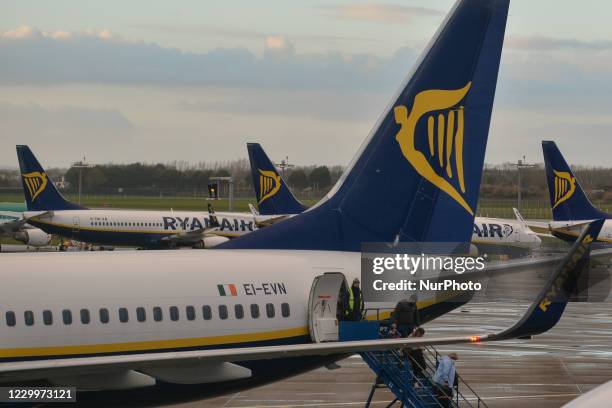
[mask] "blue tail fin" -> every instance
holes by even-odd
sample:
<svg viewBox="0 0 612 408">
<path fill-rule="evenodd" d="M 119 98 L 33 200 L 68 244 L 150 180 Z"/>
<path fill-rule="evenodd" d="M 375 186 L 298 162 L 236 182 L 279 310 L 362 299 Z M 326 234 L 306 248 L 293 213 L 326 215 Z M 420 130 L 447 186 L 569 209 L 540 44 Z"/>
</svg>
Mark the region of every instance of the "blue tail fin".
<svg viewBox="0 0 612 408">
<path fill-rule="evenodd" d="M 59 210 L 78 209 L 83 208 L 66 200 L 59 192 L 28 146 L 22 145 L 16 145 L 17 152 L 27 209 L 31 211 L 42 211 Z"/>
<path fill-rule="evenodd" d="M 550 141 L 543 141 L 542 143 L 550 201 L 554 220 L 559 221 L 602 219 L 611 218 L 610 215 L 603 212 L 594 207 L 585 194 L 574 174 L 554 142 Z"/>
<path fill-rule="evenodd" d="M 460 0 L 456 4 L 408 78 L 394 98 L 338 183 L 319 204 L 299 215 L 222 245 L 221 248 L 270 248 L 360 251 L 362 242 L 470 242 L 477 202 L 509 4 L 509 0 Z"/>
<path fill-rule="evenodd" d="M 260 215 L 277 215 L 298 214 L 304 211 L 306 207 L 296 199 L 288 187 L 285 181 L 278 173 L 275 167 L 262 148 L 259 143 L 248 143 L 247 145 L 254 187 Z"/>
</svg>

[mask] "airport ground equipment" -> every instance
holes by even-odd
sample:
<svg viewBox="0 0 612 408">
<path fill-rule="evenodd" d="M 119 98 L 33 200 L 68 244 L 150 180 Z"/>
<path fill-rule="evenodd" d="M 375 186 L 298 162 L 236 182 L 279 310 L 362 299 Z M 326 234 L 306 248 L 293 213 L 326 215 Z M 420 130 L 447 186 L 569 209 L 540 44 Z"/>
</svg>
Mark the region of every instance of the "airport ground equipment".
<svg viewBox="0 0 612 408">
<path fill-rule="evenodd" d="M 407 356 L 403 356 L 398 350 L 375 351 L 360 353 L 360 355 L 377 377 L 372 387 L 365 406 L 369 408 L 376 390 L 382 388 L 388 388 L 396 397 L 388 406 L 398 403 L 405 407 L 424 408 L 443 407 L 438 398 L 438 389 L 432 379 L 436 369 L 436 364 L 440 355 L 434 347 L 427 347 L 423 349 L 426 365 L 423 370 L 423 376 L 415 376 Z M 487 408 L 486 404 L 462 378 L 458 375 L 458 386 L 454 389 L 449 406 L 455 408 L 461 407 L 480 408 Z"/>
</svg>

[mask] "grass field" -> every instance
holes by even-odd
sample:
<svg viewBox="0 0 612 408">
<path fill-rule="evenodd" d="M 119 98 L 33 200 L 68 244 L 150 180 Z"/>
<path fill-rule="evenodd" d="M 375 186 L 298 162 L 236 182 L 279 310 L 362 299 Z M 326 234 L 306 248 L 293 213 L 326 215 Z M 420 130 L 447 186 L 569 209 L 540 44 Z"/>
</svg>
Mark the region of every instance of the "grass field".
<svg viewBox="0 0 612 408">
<path fill-rule="evenodd" d="M 206 210 L 208 202 L 212 203 L 216 211 L 228 211 L 228 199 L 209 201 L 202 197 L 162 197 L 140 196 L 114 196 L 83 196 L 83 205 L 94 208 L 99 207 L 104 207 L 134 209 L 155 209 L 166 210 L 171 208 L 175 210 Z M 478 216 L 505 218 L 514 218 L 512 208 L 516 206 L 516 200 L 510 199 L 481 199 L 479 203 Z M 523 200 L 521 212 L 526 219 L 551 219 L 551 214 L 550 206 L 547 200 Z M 234 212 L 249 212 L 248 203 L 256 204 L 255 197 L 251 198 L 240 198 L 234 200 Z M 0 194 L 0 202 L 23 202 L 23 196 L 18 194 Z M 612 203 L 606 202 L 595 202 L 596 207 L 608 212 L 612 212 Z M 312 199 L 310 200 L 301 200 L 308 206 L 315 204 L 318 200 Z M 76 202 L 78 197 L 66 196 L 69 200 Z"/>
</svg>

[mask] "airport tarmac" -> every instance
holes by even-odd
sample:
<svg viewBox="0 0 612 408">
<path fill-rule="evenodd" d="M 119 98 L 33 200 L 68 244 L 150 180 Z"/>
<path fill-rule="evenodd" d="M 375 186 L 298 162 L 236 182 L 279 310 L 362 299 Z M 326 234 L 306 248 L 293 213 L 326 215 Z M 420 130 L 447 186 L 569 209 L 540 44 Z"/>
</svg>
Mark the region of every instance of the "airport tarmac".
<svg viewBox="0 0 612 408">
<path fill-rule="evenodd" d="M 524 407 L 558 407 L 612 378 L 612 303 L 591 303 L 570 303 L 560 323 L 549 332 L 530 340 L 515 340 L 489 344 L 440 347 L 441 352 L 459 352 L 458 372 L 485 402 L 491 408 Z M 340 362 L 342 368 L 334 370 L 320 369 L 276 383 L 218 398 L 174 406 L 182 408 L 205 407 L 312 407 L 340 408 L 363 406 L 375 376 L 358 356 L 354 356 Z M 424 326 L 428 335 L 444 335 L 469 332 L 488 333 L 510 325 L 521 316 L 528 304 L 488 303 L 473 303 L 465 306 Z M 394 397 L 386 390 L 377 390 L 373 406 L 385 407 Z"/>
</svg>

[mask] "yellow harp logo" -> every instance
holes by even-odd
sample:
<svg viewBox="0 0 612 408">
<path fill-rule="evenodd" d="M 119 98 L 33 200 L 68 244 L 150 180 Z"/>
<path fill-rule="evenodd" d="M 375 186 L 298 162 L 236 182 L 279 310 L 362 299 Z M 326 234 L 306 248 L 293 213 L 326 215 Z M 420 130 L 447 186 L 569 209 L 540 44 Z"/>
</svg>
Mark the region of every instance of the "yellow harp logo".
<svg viewBox="0 0 612 408">
<path fill-rule="evenodd" d="M 459 105 L 468 92 L 471 86 L 471 81 L 465 87 L 455 90 L 427 90 L 419 93 L 415 96 L 411 113 L 404 105 L 394 107 L 395 122 L 401 126 L 396 138 L 403 154 L 408 161 L 420 175 L 450 196 L 473 216 L 474 212 L 463 196 L 466 191 L 464 178 L 463 159 L 464 125 L 464 106 Z M 415 143 L 416 129 L 420 119 L 427 115 L 428 145 L 430 158 L 437 158 L 438 170 L 434 169 L 435 164 L 431 164 L 425 154 L 417 149 Z M 446 179 L 457 180 L 458 188 Z M 454 169 L 451 163 L 453 156 L 455 164 Z M 445 171 L 447 179 L 443 177 Z"/>
<path fill-rule="evenodd" d="M 23 179 L 29 193 L 32 201 L 34 201 L 44 190 L 46 186 L 48 181 L 46 173 L 36 172 L 32 172 L 30 173 L 22 174 Z"/>
<path fill-rule="evenodd" d="M 273 171 L 269 171 L 258 169 L 260 174 L 259 181 L 260 190 L 259 191 L 260 200 L 259 200 L 258 204 L 260 204 L 267 199 L 275 195 L 279 190 L 281 186 L 281 178 Z"/>
<path fill-rule="evenodd" d="M 575 178 L 571 176 L 570 172 L 562 172 L 553 170 L 554 176 L 554 202 L 553 209 L 570 198 L 573 194 L 575 190 Z"/>
</svg>

